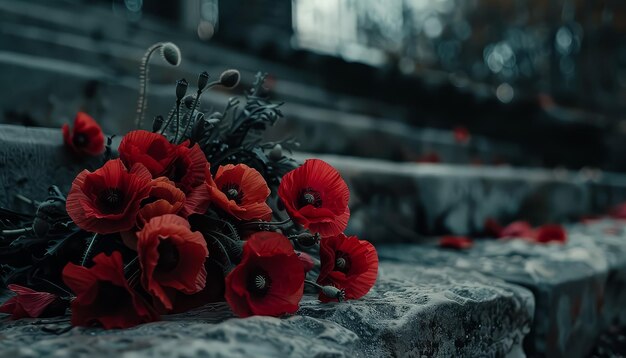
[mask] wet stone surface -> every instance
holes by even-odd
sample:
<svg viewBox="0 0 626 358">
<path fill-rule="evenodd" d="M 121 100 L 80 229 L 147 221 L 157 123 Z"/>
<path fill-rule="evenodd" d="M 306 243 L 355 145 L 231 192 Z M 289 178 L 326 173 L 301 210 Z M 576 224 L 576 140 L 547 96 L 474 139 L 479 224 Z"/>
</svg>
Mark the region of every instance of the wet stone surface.
<svg viewBox="0 0 626 358">
<path fill-rule="evenodd" d="M 626 301 L 626 223 L 606 220 L 583 225 L 579 224 L 569 227 L 569 242 L 565 245 L 555 244 L 539 245 L 520 240 L 481 240 L 476 242 L 473 248 L 464 251 L 444 250 L 433 245 L 391 245 L 378 247 L 381 258 L 395 260 L 399 262 L 412 262 L 431 267 L 449 267 L 467 271 L 477 271 L 530 289 L 535 296 L 536 306 L 533 328 L 524 345 L 526 353 L 559 357 L 580 356 L 591 350 L 598 335 L 613 321 L 624 322 Z"/>
<path fill-rule="evenodd" d="M 106 331 L 96 328 L 70 328 L 67 319 L 34 320 L 30 319 L 11 321 L 5 318 L 0 319 L 0 357 L 107 357 L 112 356 L 135 357 L 187 357 L 191 356 L 266 357 L 287 356 L 291 357 L 312 356 L 322 357 L 389 356 L 500 356 L 520 354 L 523 339 L 530 329 L 534 304 L 530 291 L 475 273 L 466 273 L 451 269 L 426 267 L 382 262 L 378 284 L 364 299 L 337 304 L 322 304 L 313 296 L 305 295 L 298 315 L 287 318 L 254 317 L 245 319 L 235 319 L 225 305 L 215 305 L 182 315 L 165 317 L 166 321 L 152 323 L 125 330 Z"/>
</svg>

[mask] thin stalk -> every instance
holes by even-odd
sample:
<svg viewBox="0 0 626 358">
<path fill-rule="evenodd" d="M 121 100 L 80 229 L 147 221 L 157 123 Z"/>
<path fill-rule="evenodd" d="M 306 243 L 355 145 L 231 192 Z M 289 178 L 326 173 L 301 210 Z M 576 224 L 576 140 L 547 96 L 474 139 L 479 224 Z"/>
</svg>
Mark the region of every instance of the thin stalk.
<svg viewBox="0 0 626 358">
<path fill-rule="evenodd" d="M 157 43 L 148 48 L 148 49 L 144 55 L 140 67 L 140 89 L 137 107 L 136 128 L 139 129 L 143 121 L 145 111 L 147 104 L 147 96 L 146 96 L 149 78 L 149 67 L 148 65 L 152 55 L 156 50 L 160 49 L 163 45 L 163 43 Z"/>
<path fill-rule="evenodd" d="M 174 138 L 173 143 L 177 143 L 178 142 L 178 138 L 180 126 L 179 110 L 180 106 L 180 101 L 177 101 L 176 114 L 176 130 Z"/>
<path fill-rule="evenodd" d="M 138 256 L 137 256 L 130 261 L 123 267 L 123 271 L 126 273 L 129 267 L 133 264 L 138 260 Z"/>
<path fill-rule="evenodd" d="M 18 229 L 4 230 L 0 231 L 3 235 L 9 235 L 24 234 L 29 232 L 33 229 L 29 228 L 20 228 L 22 229 Z"/>
<path fill-rule="evenodd" d="M 62 291 L 70 296 L 73 296 L 73 294 L 62 287 L 51 281 L 43 278 L 40 278 L 41 280 L 58 289 Z"/>
<path fill-rule="evenodd" d="M 166 135 L 165 134 L 165 132 L 168 127 L 176 114 L 180 108 L 181 100 L 177 100 L 176 103 L 176 110 L 172 110 L 168 118 L 168 119 L 160 130 L 159 129 L 160 134 Z"/>
<path fill-rule="evenodd" d="M 95 243 L 97 239 L 98 234 L 97 233 L 93 235 L 89 242 L 87 247 L 85 251 L 81 262 L 81 266 L 85 266 L 86 263 L 89 258 L 92 248 Z"/>
</svg>

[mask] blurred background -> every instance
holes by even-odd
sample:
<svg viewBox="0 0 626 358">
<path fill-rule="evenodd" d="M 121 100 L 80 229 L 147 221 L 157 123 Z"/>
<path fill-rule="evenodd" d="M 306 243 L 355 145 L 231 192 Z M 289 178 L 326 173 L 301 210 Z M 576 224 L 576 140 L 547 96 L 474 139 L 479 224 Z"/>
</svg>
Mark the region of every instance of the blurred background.
<svg viewBox="0 0 626 358">
<path fill-rule="evenodd" d="M 626 120 L 623 100 L 626 94 L 626 2 L 619 0 L 291 0 L 196 0 L 174 1 L 142 0 L 0 0 L 0 123 L 55 127 L 71 120 L 79 108 L 92 114 L 110 134 L 132 129 L 137 97 L 139 62 L 146 48 L 158 41 L 173 41 L 182 49 L 183 63 L 174 69 L 158 58 L 152 62 L 148 118 L 168 112 L 174 102 L 174 82 L 183 77 L 195 84 L 197 74 L 206 69 L 213 77 L 231 67 L 242 72 L 242 83 L 236 91 L 214 90 L 201 104 L 205 110 L 221 110 L 230 96 L 239 95 L 252 83 L 256 71 L 268 72 L 273 99 L 284 102 L 285 117 L 269 135 L 275 138 L 297 137 L 304 152 L 329 153 L 402 162 L 435 162 L 478 165 L 505 165 L 596 170 L 626 171 Z"/>
</svg>

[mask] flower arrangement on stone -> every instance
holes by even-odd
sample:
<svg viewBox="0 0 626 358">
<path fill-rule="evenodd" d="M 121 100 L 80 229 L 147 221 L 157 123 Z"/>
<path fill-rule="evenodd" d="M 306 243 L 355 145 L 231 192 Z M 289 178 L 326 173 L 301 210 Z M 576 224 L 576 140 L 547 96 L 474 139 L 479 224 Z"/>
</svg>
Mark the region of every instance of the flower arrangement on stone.
<svg viewBox="0 0 626 358">
<path fill-rule="evenodd" d="M 0 306 L 0 312 L 9 313 L 15 318 L 55 315 L 70 308 L 72 325 L 124 328 L 159 319 L 160 315 L 183 312 L 208 303 L 225 301 L 236 315 L 243 317 L 258 315 L 280 316 L 295 313 L 306 290 L 316 292 L 323 303 L 362 298 L 373 286 L 377 278 L 378 260 L 373 244 L 344 234 L 350 215 L 348 207 L 349 189 L 337 170 L 322 160 L 312 159 L 299 165 L 285 153 L 294 142 L 263 143 L 261 134 L 281 116 L 280 105 L 269 102 L 263 83 L 265 76 L 259 73 L 241 109 L 237 99 L 231 99 L 223 112 L 209 114 L 198 111 L 201 94 L 215 85 L 233 89 L 239 82 L 239 72 L 227 69 L 216 81 L 210 82 L 206 71 L 198 77 L 196 94 L 187 95 L 189 84 L 184 80 L 177 81 L 175 103 L 167 117 L 155 116 L 151 131 L 137 129 L 123 136 L 116 152 L 112 147 L 113 139 L 104 137 L 99 125 L 87 113 L 78 113 L 72 129 L 66 124 L 62 131 L 65 147 L 80 156 L 104 156 L 99 168 L 78 172 L 66 197 L 57 186 L 51 186 L 48 200 L 33 203 L 34 214 L 27 215 L 0 208 L 0 278 L 17 295 Z M 180 53 L 172 43 L 161 43 L 151 47 L 143 61 L 137 125 L 140 129 L 147 105 L 147 68 L 151 54 L 159 50 L 169 64 L 178 65 Z"/>
</svg>

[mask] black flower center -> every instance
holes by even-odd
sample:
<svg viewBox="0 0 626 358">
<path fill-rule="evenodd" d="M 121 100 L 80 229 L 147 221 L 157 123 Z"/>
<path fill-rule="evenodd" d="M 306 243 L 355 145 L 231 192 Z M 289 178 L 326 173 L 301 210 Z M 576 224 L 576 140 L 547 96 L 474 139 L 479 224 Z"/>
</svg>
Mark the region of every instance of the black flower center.
<svg viewBox="0 0 626 358">
<path fill-rule="evenodd" d="M 72 139 L 74 146 L 79 147 L 79 148 L 87 146 L 89 139 L 84 133 L 75 133 Z"/>
<path fill-rule="evenodd" d="M 98 310 L 100 314 L 106 315 L 110 315 L 120 311 L 130 304 L 132 304 L 132 297 L 126 288 L 121 286 L 115 285 L 108 281 L 98 281 L 98 293 L 93 304 Z"/>
<path fill-rule="evenodd" d="M 167 238 L 168 239 L 161 239 L 157 249 L 159 257 L 155 270 L 164 273 L 169 272 L 175 269 L 178 265 L 180 260 L 180 256 L 179 252 L 177 248 L 173 243 L 171 239 Z"/>
<path fill-rule="evenodd" d="M 249 292 L 254 296 L 258 297 L 262 297 L 266 295 L 269 290 L 271 286 L 271 280 L 269 276 L 266 271 L 261 269 L 257 269 L 250 272 L 247 283 L 247 287 Z"/>
<path fill-rule="evenodd" d="M 243 192 L 237 184 L 233 183 L 229 183 L 222 186 L 221 191 L 226 195 L 229 200 L 231 200 L 235 201 L 238 205 L 241 204 L 244 196 Z"/>
<path fill-rule="evenodd" d="M 123 209 L 124 199 L 124 193 L 117 188 L 107 188 L 100 192 L 97 198 L 97 203 L 99 208 L 102 212 L 106 214 L 119 213 Z"/>
<path fill-rule="evenodd" d="M 169 173 L 168 178 L 176 183 L 180 183 L 187 173 L 188 167 L 185 162 L 181 158 L 177 158 L 171 165 Z"/>
<path fill-rule="evenodd" d="M 341 251 L 337 251 L 336 254 L 335 264 L 334 271 L 338 271 L 342 272 L 346 274 L 350 271 L 351 265 L 351 261 L 349 255 Z"/>
<path fill-rule="evenodd" d="M 309 187 L 302 190 L 301 191 L 298 197 L 298 204 L 299 208 L 309 205 L 313 205 L 314 207 L 318 208 L 322 206 L 322 201 L 321 196 L 319 192 Z"/>
</svg>

